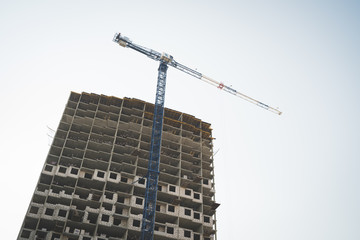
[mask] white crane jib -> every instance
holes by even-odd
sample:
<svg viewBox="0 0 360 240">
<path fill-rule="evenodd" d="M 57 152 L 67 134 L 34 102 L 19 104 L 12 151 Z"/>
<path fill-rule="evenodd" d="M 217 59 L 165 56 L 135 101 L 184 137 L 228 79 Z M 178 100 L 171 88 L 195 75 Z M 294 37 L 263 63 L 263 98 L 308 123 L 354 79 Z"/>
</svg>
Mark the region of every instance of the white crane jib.
<svg viewBox="0 0 360 240">
<path fill-rule="evenodd" d="M 283 113 L 277 109 L 270 106 L 261 102 L 242 93 L 228 86 L 221 82 L 219 82 L 197 71 L 183 65 L 175 61 L 173 57 L 166 53 L 160 53 L 154 50 L 146 48 L 142 46 L 135 44 L 127 37 L 123 36 L 119 33 L 116 33 L 113 41 L 124 47 L 128 47 L 133 49 L 157 61 L 164 61 L 169 65 L 192 76 L 197 78 L 214 86 L 229 93 L 234 95 L 247 101 L 263 108 L 279 115 Z"/>
</svg>

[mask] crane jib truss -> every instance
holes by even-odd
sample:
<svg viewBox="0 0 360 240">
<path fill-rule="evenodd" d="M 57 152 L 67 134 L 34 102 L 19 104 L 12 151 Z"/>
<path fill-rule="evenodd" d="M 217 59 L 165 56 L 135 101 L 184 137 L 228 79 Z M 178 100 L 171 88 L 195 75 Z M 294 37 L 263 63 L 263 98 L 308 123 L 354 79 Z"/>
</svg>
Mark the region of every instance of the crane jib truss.
<svg viewBox="0 0 360 240">
<path fill-rule="evenodd" d="M 160 61 L 160 65 L 158 69 L 158 78 L 154 111 L 154 116 L 152 130 L 150 153 L 148 167 L 148 171 L 146 177 L 147 181 L 146 185 L 145 200 L 141 231 L 142 231 L 141 240 L 152 240 L 154 232 L 156 203 L 158 183 L 160 154 L 163 119 L 164 115 L 164 102 L 165 98 L 166 76 L 167 70 L 169 65 L 192 76 L 210 84 L 216 87 L 261 107 L 274 113 L 281 115 L 280 111 L 237 91 L 234 89 L 224 84 L 204 75 L 197 71 L 183 65 L 175 61 L 172 56 L 165 53 L 160 53 L 154 50 L 135 44 L 127 37 L 123 36 L 119 33 L 116 33 L 113 39 L 113 41 L 124 47 L 128 47 L 141 53 L 156 61 Z"/>
</svg>

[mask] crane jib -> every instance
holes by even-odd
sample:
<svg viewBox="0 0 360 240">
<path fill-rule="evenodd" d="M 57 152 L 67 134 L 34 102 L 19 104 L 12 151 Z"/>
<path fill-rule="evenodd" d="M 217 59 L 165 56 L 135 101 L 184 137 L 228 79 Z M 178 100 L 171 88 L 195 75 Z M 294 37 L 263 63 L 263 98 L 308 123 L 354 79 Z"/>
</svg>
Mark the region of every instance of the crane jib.
<svg viewBox="0 0 360 240">
<path fill-rule="evenodd" d="M 236 94 L 238 92 L 236 90 L 227 86 L 223 86 L 228 90 L 231 91 Z"/>
<path fill-rule="evenodd" d="M 267 109 L 271 108 L 269 106 L 263 103 L 259 102 L 258 101 L 257 105 L 263 108 Z"/>
</svg>

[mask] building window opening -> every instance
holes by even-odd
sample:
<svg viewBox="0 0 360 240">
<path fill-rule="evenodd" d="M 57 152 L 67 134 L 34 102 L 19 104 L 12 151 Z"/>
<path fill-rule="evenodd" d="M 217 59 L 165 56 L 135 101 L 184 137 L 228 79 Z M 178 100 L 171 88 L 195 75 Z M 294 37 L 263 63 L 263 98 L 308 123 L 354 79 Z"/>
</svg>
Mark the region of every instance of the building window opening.
<svg viewBox="0 0 360 240">
<path fill-rule="evenodd" d="M 118 197 L 118 200 L 116 200 L 120 203 L 124 203 L 125 198 L 123 197 Z"/>
<path fill-rule="evenodd" d="M 71 170 L 71 174 L 77 175 L 79 170 L 75 168 L 72 168 Z"/>
<path fill-rule="evenodd" d="M 98 215 L 93 213 L 89 213 L 88 220 L 91 222 L 89 223 L 96 224 L 98 219 Z"/>
<path fill-rule="evenodd" d="M 102 216 L 101 220 L 105 222 L 109 222 L 109 215 L 102 215 Z"/>
<path fill-rule="evenodd" d="M 129 178 L 123 177 L 121 177 L 121 182 L 127 183 L 128 179 Z"/>
<path fill-rule="evenodd" d="M 21 236 L 23 238 L 29 238 L 30 236 L 30 234 L 31 232 L 27 230 L 23 230 Z"/>
<path fill-rule="evenodd" d="M 31 207 L 29 212 L 33 214 L 37 214 L 39 209 L 38 207 L 32 206 Z"/>
<path fill-rule="evenodd" d="M 116 219 L 115 217 L 113 224 L 114 222 L 114 225 L 118 226 L 121 225 L 121 219 Z"/>
<path fill-rule="evenodd" d="M 115 212 L 116 213 L 122 215 L 123 213 L 123 209 L 121 208 L 117 208 Z"/>
<path fill-rule="evenodd" d="M 133 226 L 138 227 L 140 227 L 140 221 L 139 220 L 135 220 L 134 218 L 133 222 Z"/>
<path fill-rule="evenodd" d="M 136 198 L 136 204 L 141 205 L 142 205 L 143 201 L 144 200 L 140 198 Z"/>
<path fill-rule="evenodd" d="M 67 211 L 62 209 L 60 209 L 58 213 L 58 216 L 62 217 L 66 217 Z"/>
<path fill-rule="evenodd" d="M 176 190 L 175 186 L 170 185 L 169 187 L 169 191 L 173 192 L 177 191 Z"/>
<path fill-rule="evenodd" d="M 102 172 L 98 171 L 97 173 L 97 177 L 104 178 L 105 174 L 106 173 Z"/>
<path fill-rule="evenodd" d="M 191 236 L 191 232 L 187 230 L 185 230 L 184 233 L 184 237 L 190 238 Z"/>
<path fill-rule="evenodd" d="M 112 211 L 113 205 L 111 204 L 107 204 L 103 203 L 103 208 L 104 206 L 105 210 Z"/>
<path fill-rule="evenodd" d="M 52 240 L 56 239 L 60 239 L 60 234 L 53 233 L 51 239 Z"/>
<path fill-rule="evenodd" d="M 66 173 L 66 168 L 64 167 L 60 167 L 59 170 L 60 173 Z"/>
<path fill-rule="evenodd" d="M 196 199 L 200 199 L 200 194 L 196 193 L 194 193 L 194 198 Z"/>
<path fill-rule="evenodd" d="M 49 165 L 46 165 L 45 167 L 45 171 L 51 172 L 53 167 Z"/>
<path fill-rule="evenodd" d="M 200 235 L 198 234 L 194 234 L 194 240 L 200 240 Z"/>
<path fill-rule="evenodd" d="M 115 194 L 108 192 L 106 192 L 105 195 L 107 199 L 113 199 L 113 195 Z"/>
<path fill-rule="evenodd" d="M 54 209 L 48 208 L 47 208 L 45 212 L 45 216 L 46 215 L 52 216 L 54 212 Z"/>
<path fill-rule="evenodd" d="M 171 205 L 168 206 L 168 211 L 173 212 L 175 212 L 175 207 Z"/>
<path fill-rule="evenodd" d="M 167 233 L 170 234 L 174 234 L 174 228 L 172 227 L 167 227 Z"/>
</svg>

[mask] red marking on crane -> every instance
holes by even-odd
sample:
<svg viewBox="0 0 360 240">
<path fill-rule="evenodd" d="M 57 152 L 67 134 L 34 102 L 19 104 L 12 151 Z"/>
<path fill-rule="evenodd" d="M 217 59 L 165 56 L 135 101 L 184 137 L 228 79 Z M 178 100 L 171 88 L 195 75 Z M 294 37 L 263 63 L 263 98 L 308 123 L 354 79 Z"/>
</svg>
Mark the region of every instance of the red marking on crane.
<svg viewBox="0 0 360 240">
<path fill-rule="evenodd" d="M 224 85 L 223 83 L 220 83 L 218 87 L 219 89 L 223 89 Z"/>
</svg>

